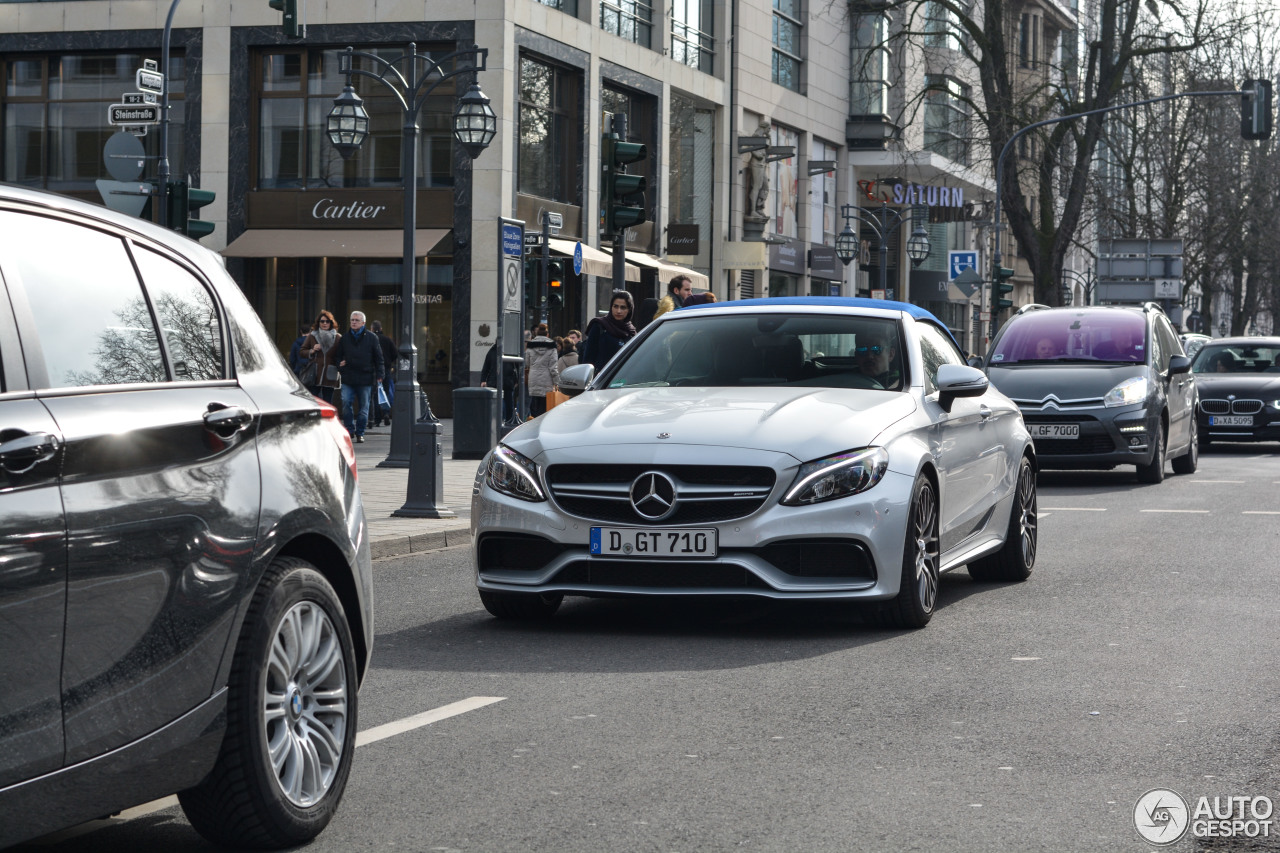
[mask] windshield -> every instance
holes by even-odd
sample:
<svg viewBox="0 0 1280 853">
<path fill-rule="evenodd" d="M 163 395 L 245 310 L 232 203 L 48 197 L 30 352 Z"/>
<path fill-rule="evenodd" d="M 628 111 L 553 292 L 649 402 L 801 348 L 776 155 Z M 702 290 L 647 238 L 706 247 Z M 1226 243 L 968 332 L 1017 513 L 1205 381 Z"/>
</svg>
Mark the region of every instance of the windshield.
<svg viewBox="0 0 1280 853">
<path fill-rule="evenodd" d="M 1192 366 L 1193 373 L 1280 373 L 1280 341 L 1263 345 L 1236 345 L 1206 344 L 1197 354 Z"/>
<path fill-rule="evenodd" d="M 730 316 L 691 316 L 663 323 L 634 347 L 606 383 L 609 389 L 654 386 L 718 386 L 737 387 L 771 385 L 899 390 L 905 387 L 899 328 L 895 321 L 868 317 L 812 314 L 796 315 L 742 313 Z"/>
<path fill-rule="evenodd" d="M 1081 362 L 1142 363 L 1147 359 L 1146 320 L 1141 314 L 1112 310 L 1042 310 L 1014 316 L 988 359 L 993 366 L 1025 363 Z"/>
</svg>

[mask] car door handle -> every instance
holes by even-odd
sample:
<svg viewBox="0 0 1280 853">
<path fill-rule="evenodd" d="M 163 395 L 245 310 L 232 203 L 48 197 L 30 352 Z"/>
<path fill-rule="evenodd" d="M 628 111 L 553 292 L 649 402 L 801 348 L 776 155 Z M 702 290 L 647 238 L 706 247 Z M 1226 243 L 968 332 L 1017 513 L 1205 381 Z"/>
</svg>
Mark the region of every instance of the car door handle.
<svg viewBox="0 0 1280 853">
<path fill-rule="evenodd" d="M 41 432 L 27 434 L 0 444 L 0 465 L 13 474 L 21 474 L 30 470 L 38 464 L 51 458 L 57 453 L 61 443 L 57 435 Z"/>
<path fill-rule="evenodd" d="M 252 421 L 252 415 L 240 407 L 227 405 L 215 402 L 209 404 L 208 410 L 203 418 L 206 427 L 223 439 L 229 439 L 239 432 L 247 428 Z"/>
<path fill-rule="evenodd" d="M 984 420 L 989 418 L 992 414 L 992 410 L 985 404 L 980 407 L 979 412 L 979 416 Z"/>
</svg>

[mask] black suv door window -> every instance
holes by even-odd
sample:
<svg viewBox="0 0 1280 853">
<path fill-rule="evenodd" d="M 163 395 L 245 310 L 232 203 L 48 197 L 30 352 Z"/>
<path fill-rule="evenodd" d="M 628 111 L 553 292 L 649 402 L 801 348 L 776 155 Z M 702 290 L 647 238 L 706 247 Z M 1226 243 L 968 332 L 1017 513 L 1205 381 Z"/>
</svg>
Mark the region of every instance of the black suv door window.
<svg viewBox="0 0 1280 853">
<path fill-rule="evenodd" d="M 11 261 L 29 295 L 39 294 L 39 298 L 30 298 L 31 311 L 42 347 L 49 388 L 165 381 L 167 377 L 153 318 L 123 240 L 110 234 L 52 218 L 0 210 L 0 225 L 13 245 L 28 249 L 15 254 Z"/>
<path fill-rule="evenodd" d="M 172 366 L 174 381 L 208 381 L 224 378 L 222 324 L 212 296 L 200 282 L 185 268 L 171 260 L 145 248 L 137 248 L 135 257 L 156 313 Z"/>
</svg>

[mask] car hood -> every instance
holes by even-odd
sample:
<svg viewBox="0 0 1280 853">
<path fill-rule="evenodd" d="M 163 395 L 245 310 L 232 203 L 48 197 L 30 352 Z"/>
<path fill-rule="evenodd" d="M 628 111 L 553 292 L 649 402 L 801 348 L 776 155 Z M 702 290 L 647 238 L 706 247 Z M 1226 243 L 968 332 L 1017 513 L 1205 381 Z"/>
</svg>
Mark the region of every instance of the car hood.
<svg viewBox="0 0 1280 853">
<path fill-rule="evenodd" d="M 1254 374 L 1224 374 L 1203 373 L 1195 375 L 1197 387 L 1201 397 L 1224 398 L 1231 394 L 1238 397 L 1259 398 L 1269 401 L 1280 399 L 1280 373 Z"/>
<path fill-rule="evenodd" d="M 1101 398 L 1109 391 L 1123 381 L 1132 377 L 1145 375 L 1147 368 L 1144 364 L 1111 364 L 1100 363 L 1087 365 L 1038 365 L 1008 366 L 991 365 L 988 371 L 991 384 L 1011 399 L 1040 401 L 1052 394 L 1060 400 L 1068 400 Z"/>
<path fill-rule="evenodd" d="M 883 429 L 913 413 L 915 404 L 910 394 L 884 391 L 778 387 L 748 388 L 663 387 L 591 391 L 556 407 L 509 434 L 503 443 L 530 458 L 555 449 L 664 443 L 753 449 L 786 453 L 802 461 L 853 448 L 871 445 Z M 626 459 L 625 451 L 620 451 L 617 459 Z"/>
</svg>

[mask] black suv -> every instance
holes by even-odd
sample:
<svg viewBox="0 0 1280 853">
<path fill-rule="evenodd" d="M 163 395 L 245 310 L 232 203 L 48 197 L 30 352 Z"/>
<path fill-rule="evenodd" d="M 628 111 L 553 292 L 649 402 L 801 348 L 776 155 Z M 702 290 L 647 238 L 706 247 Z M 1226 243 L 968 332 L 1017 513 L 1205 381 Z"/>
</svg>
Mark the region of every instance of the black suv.
<svg viewBox="0 0 1280 853">
<path fill-rule="evenodd" d="M 177 792 L 192 825 L 209 839 L 229 846 L 284 847 L 304 842 L 324 829 L 342 797 L 355 747 L 358 691 L 373 643 L 370 554 L 352 446 L 332 407 L 314 400 L 296 380 L 216 254 L 168 230 L 68 198 L 0 185 L 0 847 Z"/>
<path fill-rule="evenodd" d="M 1134 464 L 1141 482 L 1158 483 L 1163 480 L 1166 459 L 1171 459 L 1175 473 L 1194 473 L 1198 464 L 1195 380 L 1189 372 L 1191 360 L 1186 357 L 1170 322 L 1156 303 L 1141 306 L 1100 306 L 1053 308 L 1037 305 L 1024 306 L 1003 326 L 990 349 L 985 368 L 993 385 L 1018 404 L 1034 440 L 1040 467 L 1106 469 L 1122 464 Z"/>
</svg>

